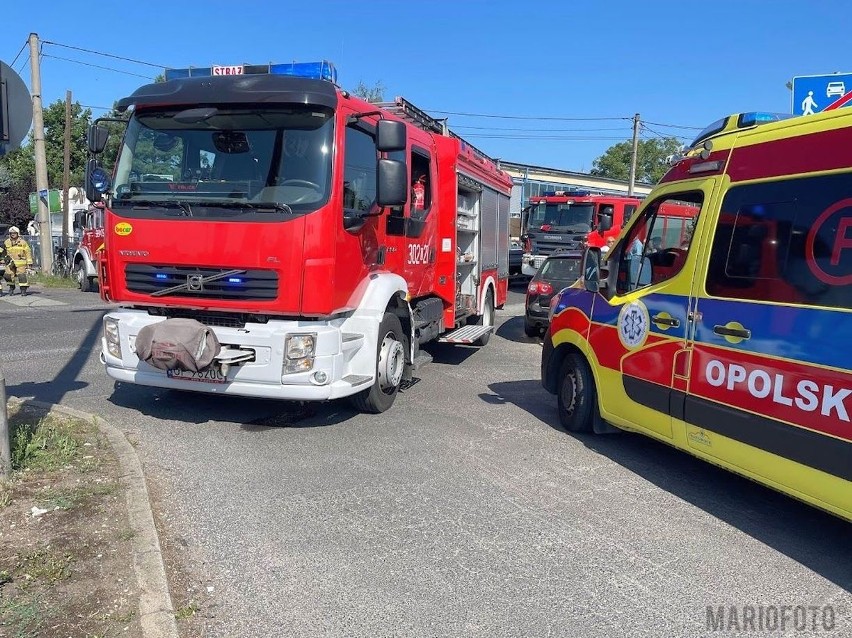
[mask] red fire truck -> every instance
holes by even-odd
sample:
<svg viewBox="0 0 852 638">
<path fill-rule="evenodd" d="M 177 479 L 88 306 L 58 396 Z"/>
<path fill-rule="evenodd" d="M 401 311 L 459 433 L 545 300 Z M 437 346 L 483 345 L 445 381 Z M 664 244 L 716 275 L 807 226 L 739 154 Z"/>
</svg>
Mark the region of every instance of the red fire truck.
<svg viewBox="0 0 852 638">
<path fill-rule="evenodd" d="M 391 406 L 402 383 L 430 356 L 419 347 L 429 341 L 485 345 L 494 327 L 494 310 L 505 303 L 508 285 L 508 225 L 511 178 L 492 160 L 402 97 L 385 104 L 369 103 L 338 87 L 333 66 L 325 63 L 199 68 L 166 71 L 166 82 L 144 86 L 118 102 L 119 110 L 132 109 L 113 178 L 97 166 L 97 155 L 105 146 L 109 131 L 96 122 L 89 132 L 88 196 L 106 200 L 106 257 L 102 262 L 101 295 L 124 306 L 105 315 L 102 360 L 110 377 L 123 382 L 203 392 L 299 400 L 326 400 L 349 396 L 362 412 L 382 412 Z"/>
<path fill-rule="evenodd" d="M 98 261 L 101 257 L 105 246 L 104 227 L 104 209 L 103 202 L 96 202 L 87 209 L 76 213 L 74 222 L 75 234 L 80 238 L 72 260 L 72 275 L 82 292 L 92 291 L 96 287 L 98 278 Z"/>
<path fill-rule="evenodd" d="M 603 247 L 608 237 L 617 237 L 622 227 L 641 204 L 641 200 L 636 198 L 592 193 L 588 191 L 552 191 L 530 198 L 526 214 L 526 231 L 524 235 L 524 254 L 522 268 L 523 275 L 533 276 L 544 260 L 557 249 L 580 250 L 587 246 Z"/>
</svg>

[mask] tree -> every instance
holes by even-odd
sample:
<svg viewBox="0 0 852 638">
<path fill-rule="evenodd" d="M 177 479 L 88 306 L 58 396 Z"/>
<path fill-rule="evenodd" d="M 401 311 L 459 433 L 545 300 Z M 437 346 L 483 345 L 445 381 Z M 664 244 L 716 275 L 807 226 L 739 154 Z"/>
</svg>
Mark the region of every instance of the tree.
<svg viewBox="0 0 852 638">
<path fill-rule="evenodd" d="M 682 143 L 673 137 L 641 140 L 638 143 L 636 181 L 655 184 L 661 179 L 669 167 L 665 159 L 679 150 Z M 591 173 L 593 175 L 615 179 L 628 180 L 632 156 L 632 142 L 626 141 L 613 145 L 594 161 Z"/>
<path fill-rule="evenodd" d="M 372 87 L 368 87 L 363 81 L 359 81 L 358 85 L 353 92 L 353 94 L 364 99 L 369 102 L 374 103 L 382 102 L 384 98 L 384 94 L 385 88 L 379 80 Z"/>
</svg>

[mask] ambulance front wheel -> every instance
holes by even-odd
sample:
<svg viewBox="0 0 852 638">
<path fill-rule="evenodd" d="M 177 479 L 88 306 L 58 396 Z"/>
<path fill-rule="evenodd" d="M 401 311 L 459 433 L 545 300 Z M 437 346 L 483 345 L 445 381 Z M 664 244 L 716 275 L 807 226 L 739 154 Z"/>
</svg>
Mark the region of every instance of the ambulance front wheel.
<svg viewBox="0 0 852 638">
<path fill-rule="evenodd" d="M 405 338 L 399 318 L 394 314 L 386 312 L 379 327 L 377 350 L 377 368 L 376 377 L 373 386 L 350 397 L 353 406 L 361 412 L 377 414 L 384 412 L 392 406 L 398 393 L 401 383 L 405 366 Z"/>
<path fill-rule="evenodd" d="M 593 376 L 590 368 L 584 357 L 580 353 L 573 352 L 566 355 L 562 365 L 558 390 L 558 407 L 560 422 L 565 429 L 570 432 L 592 432 L 595 418 L 599 418 L 597 399 L 597 393 Z"/>
</svg>

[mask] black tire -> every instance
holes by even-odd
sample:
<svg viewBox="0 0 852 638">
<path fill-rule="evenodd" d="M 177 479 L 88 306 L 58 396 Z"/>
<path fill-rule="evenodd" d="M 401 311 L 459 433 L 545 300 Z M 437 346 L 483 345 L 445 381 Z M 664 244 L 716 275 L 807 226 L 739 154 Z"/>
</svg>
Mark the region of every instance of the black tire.
<svg viewBox="0 0 852 638">
<path fill-rule="evenodd" d="M 597 393 L 593 376 L 588 364 L 583 356 L 573 351 L 566 356 L 561 369 L 557 395 L 559 416 L 562 425 L 568 432 L 593 432 L 595 419 L 599 419 L 599 410 L 597 402 Z"/>
<path fill-rule="evenodd" d="M 78 286 L 82 292 L 90 292 L 92 289 L 92 279 L 86 275 L 85 269 L 85 265 L 82 259 L 76 261 L 72 270 L 72 277 L 77 282 Z"/>
<path fill-rule="evenodd" d="M 531 324 L 525 319 L 524 328 L 524 332 L 527 337 L 534 338 L 540 336 L 541 332 L 541 329 Z"/>
<path fill-rule="evenodd" d="M 384 412 L 392 406 L 399 391 L 405 366 L 405 356 L 407 340 L 398 317 L 392 313 L 386 312 L 379 327 L 378 335 L 376 365 L 376 378 L 374 384 L 368 389 L 351 396 L 350 399 L 354 407 L 361 412 L 376 414 Z M 395 343 L 401 344 L 401 349 L 397 347 Z"/>
<path fill-rule="evenodd" d="M 493 327 L 495 324 L 495 308 L 493 290 L 489 286 L 483 308 L 483 314 L 478 317 L 476 321 L 476 325 L 489 325 Z M 493 330 L 474 341 L 474 345 L 479 346 L 484 346 L 488 343 L 493 332 Z"/>
</svg>

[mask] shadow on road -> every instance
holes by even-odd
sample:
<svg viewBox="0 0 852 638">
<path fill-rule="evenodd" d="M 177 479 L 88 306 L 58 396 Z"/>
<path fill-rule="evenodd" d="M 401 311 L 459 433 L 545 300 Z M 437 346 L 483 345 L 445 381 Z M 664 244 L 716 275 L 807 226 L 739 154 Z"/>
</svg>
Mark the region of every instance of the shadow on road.
<svg viewBox="0 0 852 638">
<path fill-rule="evenodd" d="M 99 321 L 95 321 L 82 340 L 72 356 L 51 381 L 39 382 L 25 382 L 14 385 L 7 386 L 7 395 L 16 396 L 31 397 L 36 401 L 46 403 L 57 404 L 61 403 L 64 397 L 71 392 L 87 387 L 89 384 L 78 379 L 91 353 L 99 339 L 101 325 Z M 24 405 L 28 405 L 25 400 Z"/>
<path fill-rule="evenodd" d="M 573 436 L 591 449 L 666 491 L 686 501 L 795 560 L 846 590 L 852 589 L 852 554 L 849 550 L 852 525 L 808 505 L 642 435 L 623 432 L 612 435 L 576 435 L 565 432 L 565 436 Z M 562 433 L 556 409 L 556 398 L 545 391 L 536 379 L 514 382 L 504 382 L 488 385 L 493 394 L 479 396 L 490 403 L 512 403 Z"/>
<path fill-rule="evenodd" d="M 542 341 L 540 337 L 527 337 L 524 331 L 524 322 L 525 320 L 523 316 L 515 316 L 503 322 L 497 329 L 496 334 L 504 339 L 521 343 L 533 343 L 540 344 Z"/>
</svg>

